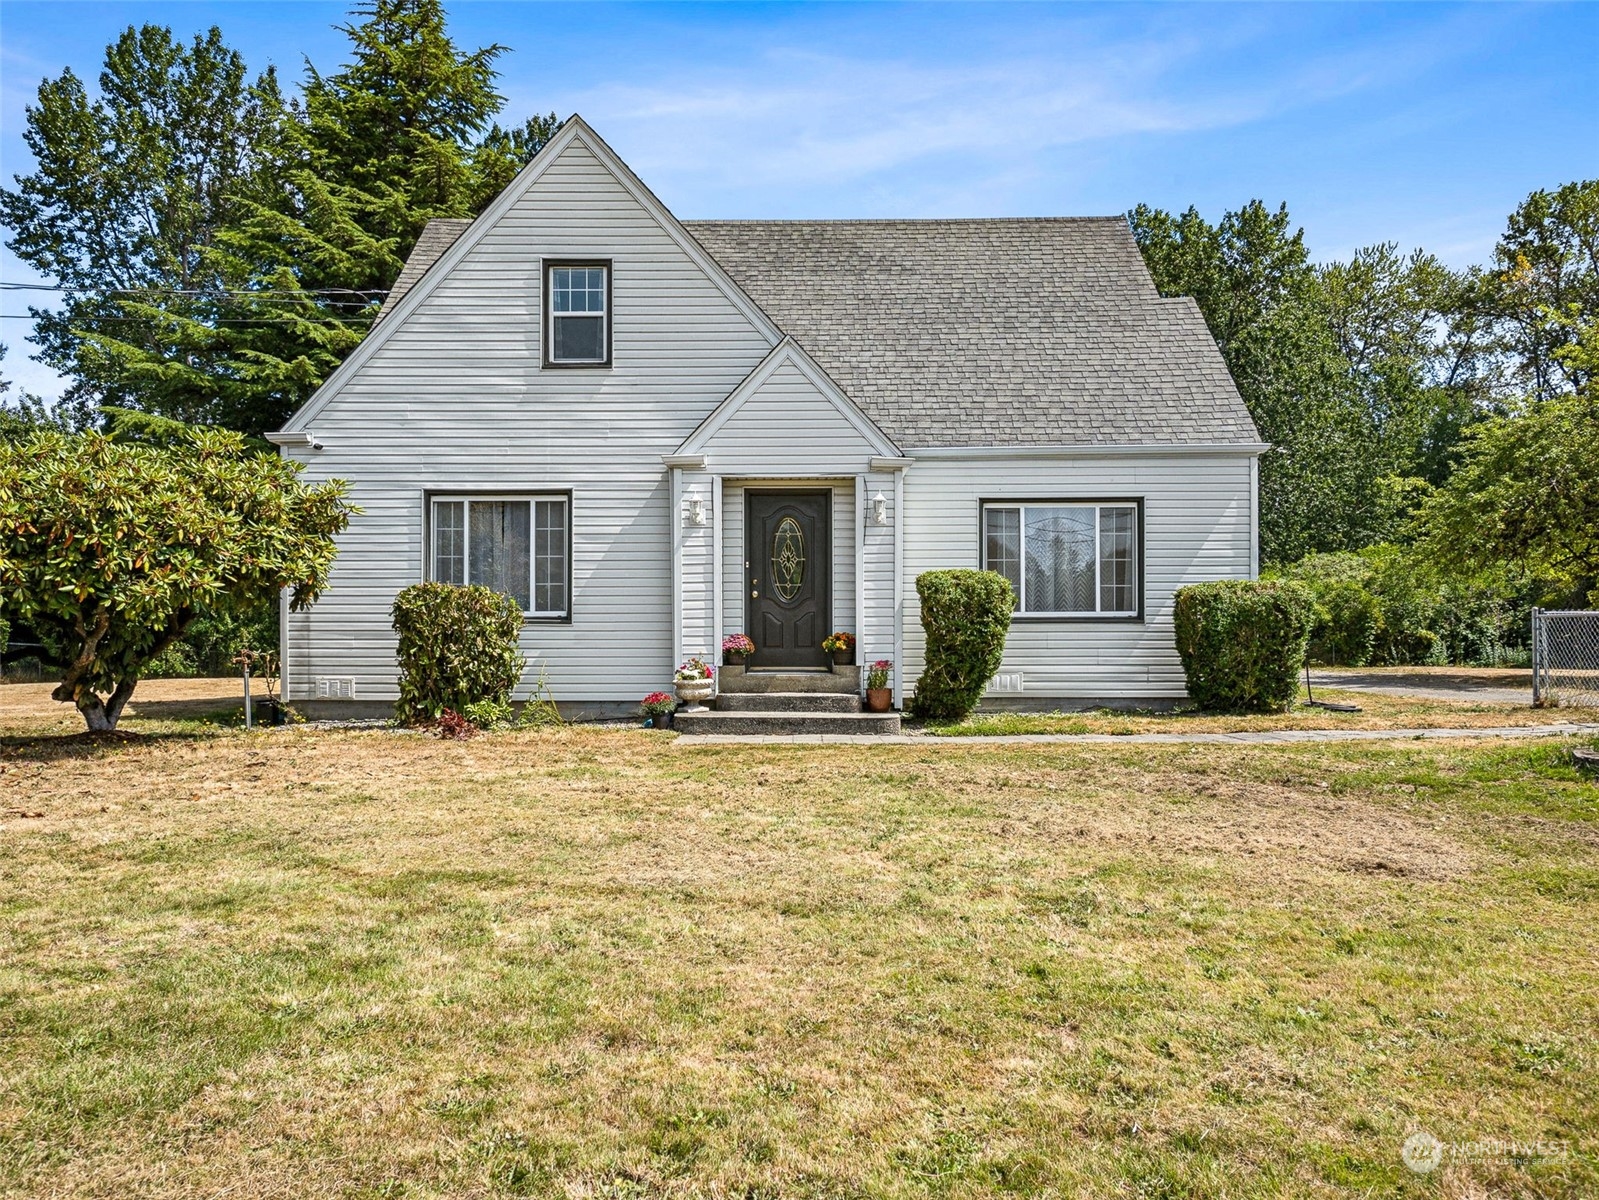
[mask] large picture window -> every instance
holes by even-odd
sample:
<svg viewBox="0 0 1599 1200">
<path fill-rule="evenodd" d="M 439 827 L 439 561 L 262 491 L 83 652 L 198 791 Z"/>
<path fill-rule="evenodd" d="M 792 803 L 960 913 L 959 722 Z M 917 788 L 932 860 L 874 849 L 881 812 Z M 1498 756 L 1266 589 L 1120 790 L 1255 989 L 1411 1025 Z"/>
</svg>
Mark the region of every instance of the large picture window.
<svg viewBox="0 0 1599 1200">
<path fill-rule="evenodd" d="M 1036 616 L 1138 616 L 1140 607 L 1138 578 L 1140 562 L 1138 505 L 1130 502 L 1020 502 L 983 505 L 983 565 L 1009 579 L 1016 594 L 1017 613 Z"/>
<path fill-rule="evenodd" d="M 610 267 L 608 263 L 546 263 L 546 308 L 545 363 L 551 366 L 604 366 L 610 362 Z"/>
<path fill-rule="evenodd" d="M 529 617 L 564 618 L 569 614 L 569 502 L 566 496 L 495 496 L 491 497 L 437 497 L 432 500 L 431 527 L 432 578 L 442 583 L 484 585 L 513 597 Z"/>
</svg>

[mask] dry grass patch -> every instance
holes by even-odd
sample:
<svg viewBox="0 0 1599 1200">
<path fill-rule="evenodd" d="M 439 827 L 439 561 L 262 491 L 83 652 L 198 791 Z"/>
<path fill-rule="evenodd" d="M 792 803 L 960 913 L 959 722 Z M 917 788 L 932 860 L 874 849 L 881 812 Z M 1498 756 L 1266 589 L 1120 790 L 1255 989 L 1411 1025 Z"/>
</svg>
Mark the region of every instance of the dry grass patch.
<svg viewBox="0 0 1599 1200">
<path fill-rule="evenodd" d="M 18 1195 L 501 1196 L 1496 1195 L 1592 1195 L 1599 1067 L 1599 790 L 1563 765 L 1558 747 L 1472 743 L 1321 747 L 910 745 L 677 749 L 670 738 L 631 730 L 494 735 L 459 744 L 394 733 L 197 734 L 174 726 L 143 744 L 97 748 L 73 741 L 12 743 L 0 758 L 3 807 L 44 814 L 0 819 L 0 1189 Z M 1397 1147 L 1417 1127 L 1457 1142 L 1494 1138 L 1566 1148 L 1565 1155 L 1454 1161 L 1428 1180 L 1405 1171 Z"/>
<path fill-rule="evenodd" d="M 1569 723 L 1577 725 L 1599 721 L 1593 710 L 1539 710 L 1528 705 L 1497 703 L 1466 698 L 1452 699 L 1409 697 L 1362 691 L 1344 691 L 1316 686 L 1315 699 L 1357 705 L 1359 713 L 1334 712 L 1304 705 L 1305 694 L 1291 712 L 1280 714 L 1211 714 L 1191 711 L 1124 713 L 1102 710 L 1080 713 L 980 713 L 962 722 L 929 726 L 929 732 L 941 736 L 1046 734 L 1227 733 L 1257 731 L 1344 729 L 1371 730 L 1400 729 L 1465 729 Z"/>
</svg>

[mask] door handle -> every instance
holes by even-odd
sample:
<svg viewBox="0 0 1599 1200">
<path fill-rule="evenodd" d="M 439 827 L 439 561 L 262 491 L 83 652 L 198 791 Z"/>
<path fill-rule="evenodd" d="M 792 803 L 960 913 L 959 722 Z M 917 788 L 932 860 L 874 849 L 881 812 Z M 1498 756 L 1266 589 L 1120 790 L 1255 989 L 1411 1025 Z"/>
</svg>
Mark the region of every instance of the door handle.
<svg viewBox="0 0 1599 1200">
<path fill-rule="evenodd" d="M 758 590 L 752 590 L 751 594 L 752 598 L 758 598 L 759 594 Z"/>
</svg>

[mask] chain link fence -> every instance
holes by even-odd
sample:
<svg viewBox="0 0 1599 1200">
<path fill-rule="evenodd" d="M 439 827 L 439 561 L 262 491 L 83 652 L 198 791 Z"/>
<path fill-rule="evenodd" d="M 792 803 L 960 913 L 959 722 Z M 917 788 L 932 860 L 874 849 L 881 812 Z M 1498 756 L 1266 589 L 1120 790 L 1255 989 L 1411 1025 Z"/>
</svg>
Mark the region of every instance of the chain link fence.
<svg viewBox="0 0 1599 1200">
<path fill-rule="evenodd" d="M 1599 705 L 1599 611 L 1553 611 L 1534 608 L 1532 614 L 1533 698 L 1535 706 Z"/>
</svg>

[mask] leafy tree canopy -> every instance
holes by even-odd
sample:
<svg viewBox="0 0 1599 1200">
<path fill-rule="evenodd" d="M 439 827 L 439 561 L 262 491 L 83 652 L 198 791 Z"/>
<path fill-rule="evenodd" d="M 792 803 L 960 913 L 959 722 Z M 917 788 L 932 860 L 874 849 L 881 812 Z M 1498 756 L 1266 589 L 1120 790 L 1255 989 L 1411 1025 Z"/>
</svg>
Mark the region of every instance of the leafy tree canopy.
<svg viewBox="0 0 1599 1200">
<path fill-rule="evenodd" d="M 1495 252 L 1497 271 L 1493 301 L 1501 332 L 1502 346 L 1518 383 L 1527 394 L 1542 399 L 1584 386 L 1599 377 L 1591 361 L 1580 348 L 1599 320 L 1599 179 L 1568 183 L 1552 191 L 1533 191 L 1511 216 Z"/>
<path fill-rule="evenodd" d="M 45 404 L 42 399 L 24 390 L 19 390 L 15 396 L 10 395 L 14 384 L 0 375 L 0 443 L 19 441 L 42 428 L 69 428 L 57 412 Z M 0 342 L 0 371 L 9 348 Z"/>
<path fill-rule="evenodd" d="M 1421 549 L 1429 561 L 1454 574 L 1476 574 L 1510 563 L 1588 593 L 1589 602 L 1599 606 L 1599 325 L 1589 320 L 1577 340 L 1551 351 L 1560 368 L 1581 382 L 1578 391 L 1527 401 L 1512 413 L 1485 422 L 1469 433 L 1460 465 L 1446 483 L 1428 496 L 1416 517 Z"/>
<path fill-rule="evenodd" d="M 1434 481 L 1447 475 L 1454 446 L 1483 394 L 1487 354 L 1482 320 L 1474 315 L 1482 287 L 1480 272 L 1455 273 L 1422 252 L 1402 256 L 1391 243 L 1360 250 L 1348 263 L 1313 264 L 1285 206 L 1272 210 L 1256 199 L 1212 225 L 1191 208 L 1179 216 L 1140 205 L 1128 218 L 1161 293 L 1195 297 L 1263 438 L 1274 446 L 1261 460 L 1261 553 L 1267 562 L 1292 562 L 1307 553 L 1357 547 L 1394 534 L 1407 512 L 1393 503 L 1415 490 L 1403 480 Z"/>
<path fill-rule="evenodd" d="M 0 444 L 0 592 L 6 596 L 7 615 L 35 630 L 66 671 L 53 697 L 76 704 L 91 731 L 113 730 L 144 668 L 203 614 L 253 615 L 288 588 L 294 608 L 307 607 L 324 588 L 335 553 L 333 537 L 344 529 L 352 512 L 341 481 L 309 486 L 298 479 L 299 466 L 277 456 L 251 452 L 238 433 L 196 430 L 167 446 L 118 441 L 101 433 L 71 434 L 45 430 L 19 443 Z"/>
</svg>

